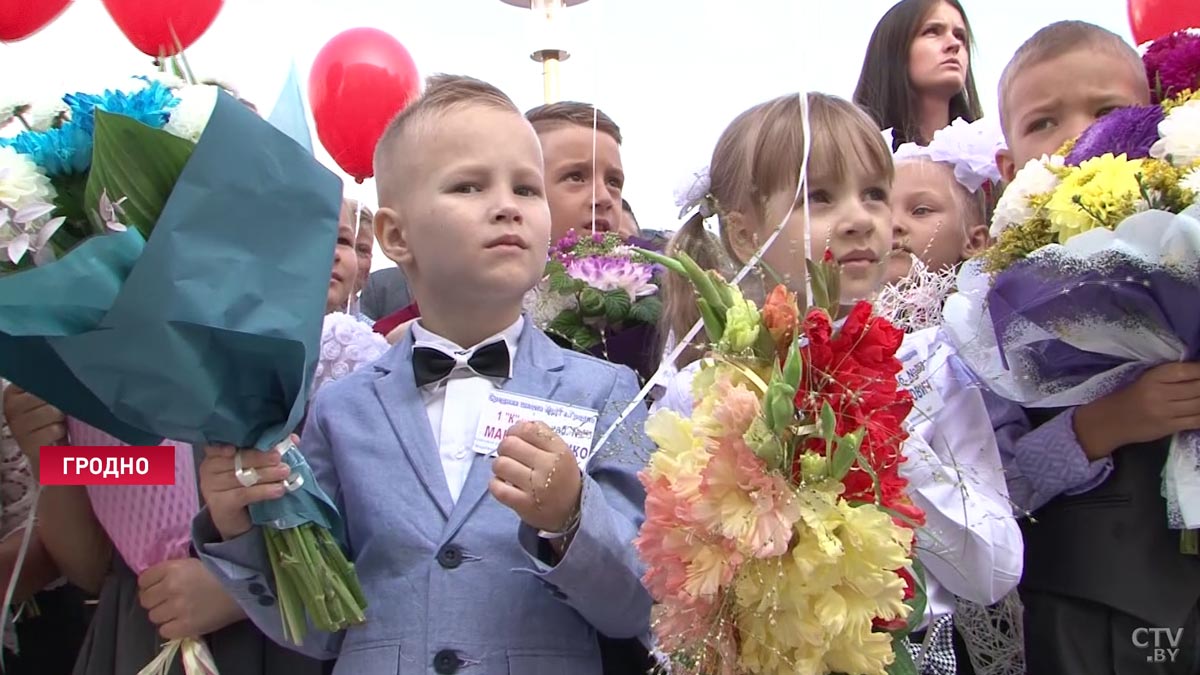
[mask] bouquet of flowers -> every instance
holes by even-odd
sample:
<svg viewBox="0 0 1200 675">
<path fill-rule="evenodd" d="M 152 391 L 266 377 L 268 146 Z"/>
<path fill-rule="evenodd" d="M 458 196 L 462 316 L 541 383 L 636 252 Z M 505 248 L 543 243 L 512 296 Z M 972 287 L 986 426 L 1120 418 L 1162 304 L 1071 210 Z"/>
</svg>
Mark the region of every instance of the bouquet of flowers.
<svg viewBox="0 0 1200 675">
<path fill-rule="evenodd" d="M 714 273 L 703 271 L 684 253 L 677 259 L 645 254 L 690 279 L 698 291 L 701 314 L 713 348 L 693 382 L 695 405 L 689 418 L 663 409 L 647 420 L 646 433 L 658 445 L 641 477 L 647 491 L 646 519 L 635 545 L 649 568 L 644 581 L 655 600 L 654 632 L 675 673 L 714 675 L 808 673 L 917 673 L 903 640 L 922 616 L 925 601 L 913 548 L 914 530 L 925 518 L 906 494 L 907 481 L 899 475 L 905 418 L 913 405 L 910 395 L 897 387 L 902 332 L 872 313 L 869 303 L 858 303 L 839 329 L 832 320 L 838 304 L 838 270 L 830 260 L 811 266 L 816 307 L 802 316 L 795 296 L 778 285 L 760 308 Z"/>
<path fill-rule="evenodd" d="M 287 496 L 251 507 L 255 521 L 264 527 L 275 570 L 283 619 L 294 639 L 301 640 L 307 612 L 317 627 L 333 631 L 364 620 L 365 599 L 338 543 L 343 527 L 336 509 L 288 438 L 302 418 L 318 358 L 329 267 L 341 201 L 341 182 L 303 148 L 216 86 L 171 84 L 147 78 L 131 88 L 63 97 L 67 110 L 41 131 L 30 125 L 14 137 L 0 141 L 0 374 L 88 425 L 133 445 L 155 445 L 165 438 L 195 445 L 222 443 L 265 450 L 278 446 L 293 469 Z"/>
<path fill-rule="evenodd" d="M 997 394 L 1028 407 L 1067 407 L 1089 403 L 1127 384 L 1151 366 L 1200 358 L 1200 203 L 1200 36 L 1180 32 L 1151 45 L 1144 60 L 1159 103 L 1112 111 L 1054 155 L 1028 162 L 999 201 L 992 224 L 995 247 L 962 269 L 957 290 L 945 306 L 946 327 L 961 355 Z M 1200 528 L 1200 434 L 1190 432 L 1174 437 L 1164 472 L 1163 492 L 1172 529 Z M 1194 549 L 1194 532 L 1182 537 L 1184 550 Z"/>
<path fill-rule="evenodd" d="M 661 269 L 616 233 L 596 233 L 583 236 L 572 230 L 551 249 L 543 280 L 531 291 L 526 300 L 526 308 L 536 325 L 548 334 L 557 338 L 573 349 L 630 366 L 646 377 L 654 347 L 653 332 L 662 309 L 656 278 Z"/>
</svg>

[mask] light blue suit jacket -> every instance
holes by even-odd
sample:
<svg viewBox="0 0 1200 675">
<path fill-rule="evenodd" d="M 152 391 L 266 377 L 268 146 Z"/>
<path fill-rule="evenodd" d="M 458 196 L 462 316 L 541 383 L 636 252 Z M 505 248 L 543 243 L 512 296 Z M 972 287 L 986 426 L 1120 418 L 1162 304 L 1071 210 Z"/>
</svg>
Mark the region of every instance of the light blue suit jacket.
<svg viewBox="0 0 1200 675">
<path fill-rule="evenodd" d="M 538 535 L 488 493 L 492 459 L 476 454 L 459 501 L 452 502 L 421 395 L 413 380 L 411 334 L 374 364 L 323 388 L 312 404 L 300 447 L 319 482 L 335 501 L 346 521 L 351 561 L 355 564 L 368 602 L 367 623 L 333 635 L 311 630 L 300 651 L 319 658 L 338 658 L 335 675 L 383 675 L 456 672 L 479 675 L 598 675 L 601 671 L 596 631 L 615 638 L 642 636 L 649 631 L 651 599 L 639 581 L 644 570 L 631 543 L 643 521 L 644 491 L 636 474 L 644 466 L 652 446 L 641 431 L 647 413 L 640 406 L 589 463 L 584 480 L 580 526 L 565 557 L 553 567 L 538 559 Z M 639 389 L 631 370 L 560 348 L 527 322 L 518 344 L 513 376 L 501 389 L 599 410 L 597 440 Z M 260 529 L 222 543 L 206 511 L 194 523 L 193 536 L 201 558 L 264 633 L 286 645 Z"/>
</svg>

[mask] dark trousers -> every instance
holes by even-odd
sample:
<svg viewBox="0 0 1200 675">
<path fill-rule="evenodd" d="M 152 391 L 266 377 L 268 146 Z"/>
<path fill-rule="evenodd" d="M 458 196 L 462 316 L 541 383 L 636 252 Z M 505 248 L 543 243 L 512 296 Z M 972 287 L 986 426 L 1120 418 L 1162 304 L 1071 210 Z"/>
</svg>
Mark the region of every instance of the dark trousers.
<svg viewBox="0 0 1200 675">
<path fill-rule="evenodd" d="M 646 675 L 657 663 L 639 639 L 613 639 L 600 635 L 599 639 L 604 675 Z"/>
<path fill-rule="evenodd" d="M 4 650 L 4 675 L 65 675 L 71 672 L 91 618 L 92 608 L 85 605 L 86 595 L 74 586 L 68 585 L 39 593 L 34 597 L 38 607 L 38 615 L 24 617 L 16 623 L 19 654 Z"/>
<path fill-rule="evenodd" d="M 1026 675 L 1200 675 L 1200 610 L 1194 608 L 1181 626 L 1158 626 L 1100 604 L 1055 594 L 1022 590 L 1021 595 L 1025 610 Z"/>
</svg>

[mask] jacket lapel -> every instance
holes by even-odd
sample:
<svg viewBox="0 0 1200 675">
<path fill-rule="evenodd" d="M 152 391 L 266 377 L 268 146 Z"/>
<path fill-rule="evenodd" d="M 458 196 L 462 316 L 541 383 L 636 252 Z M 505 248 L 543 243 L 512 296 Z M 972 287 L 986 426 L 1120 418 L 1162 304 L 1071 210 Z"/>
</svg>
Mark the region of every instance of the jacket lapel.
<svg viewBox="0 0 1200 675">
<path fill-rule="evenodd" d="M 454 508 L 421 393 L 416 387 L 411 361 L 412 337 L 410 333 L 384 358 L 375 367 L 388 373 L 374 383 L 376 394 L 400 444 L 419 481 L 444 518 L 448 517 Z"/>
<path fill-rule="evenodd" d="M 503 391 L 546 399 L 552 398 L 559 384 L 564 362 L 560 348 L 533 326 L 530 317 L 526 316 L 526 323 L 519 339 L 512 377 L 499 388 Z M 493 476 L 492 469 L 493 458 L 476 454 L 461 494 L 450 515 L 444 540 L 448 540 L 455 534 L 488 491 L 488 486 Z"/>
</svg>

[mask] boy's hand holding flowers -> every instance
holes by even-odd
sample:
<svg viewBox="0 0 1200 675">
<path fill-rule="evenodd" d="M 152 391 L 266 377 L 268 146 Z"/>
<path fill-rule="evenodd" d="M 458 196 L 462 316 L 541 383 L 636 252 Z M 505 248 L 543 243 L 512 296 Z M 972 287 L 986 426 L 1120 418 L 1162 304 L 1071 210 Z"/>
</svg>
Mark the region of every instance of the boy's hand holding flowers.
<svg viewBox="0 0 1200 675">
<path fill-rule="evenodd" d="M 1088 458 L 1094 461 L 1110 455 L 1118 448 L 1126 445 L 1150 442 L 1175 433 L 1200 429 L 1200 363 L 1183 362 L 1167 364 L 1150 369 L 1129 386 L 1076 409 L 1074 422 L 1077 437 Z"/>
<path fill-rule="evenodd" d="M 224 541 L 243 534 L 251 529 L 252 524 L 247 507 L 251 504 L 282 497 L 286 490 L 282 482 L 289 476 L 291 468 L 281 458 L 278 451 L 262 452 L 254 450 L 238 451 L 228 444 L 205 447 L 206 456 L 200 466 L 200 488 L 214 525 Z M 235 455 L 241 451 L 242 469 L 257 471 L 258 482 L 248 487 L 243 485 L 235 474 Z"/>
<path fill-rule="evenodd" d="M 490 485 L 490 492 L 501 503 L 516 512 L 523 522 L 533 528 L 552 533 L 565 533 L 577 523 L 582 487 L 582 476 L 574 456 L 567 444 L 545 424 L 540 422 L 522 422 L 513 426 L 499 445 L 498 456 L 493 465 L 494 478 Z"/>
</svg>

